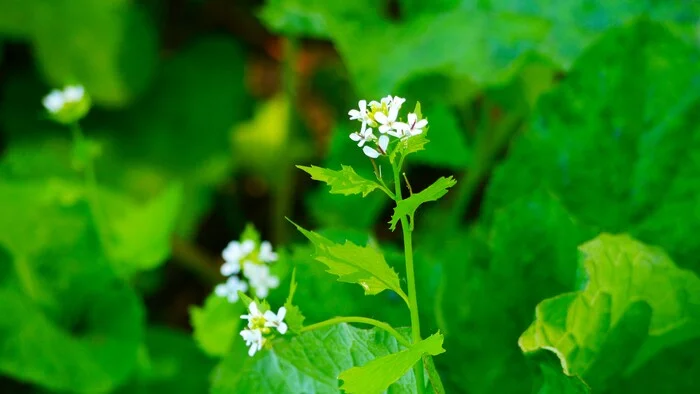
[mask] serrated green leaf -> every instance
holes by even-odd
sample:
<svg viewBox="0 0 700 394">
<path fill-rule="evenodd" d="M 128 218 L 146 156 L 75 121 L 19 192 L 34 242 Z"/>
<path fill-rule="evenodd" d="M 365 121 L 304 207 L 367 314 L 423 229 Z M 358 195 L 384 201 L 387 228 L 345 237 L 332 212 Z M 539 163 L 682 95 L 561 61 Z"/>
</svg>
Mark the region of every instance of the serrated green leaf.
<svg viewBox="0 0 700 394">
<path fill-rule="evenodd" d="M 234 340 L 235 340 L 242 325 L 242 320 L 240 316 L 246 313 L 244 302 L 230 303 L 226 297 L 220 297 L 215 294 L 210 294 L 205 301 L 203 307 L 194 306 L 190 308 L 190 317 L 193 330 L 193 335 L 200 348 L 208 354 L 217 357 L 222 357 L 228 353 Z"/>
<path fill-rule="evenodd" d="M 442 177 L 437 180 L 431 185 L 422 191 L 398 202 L 391 219 L 390 224 L 390 229 L 394 231 L 399 221 L 402 217 L 408 216 L 410 219 L 411 228 L 413 228 L 415 212 L 421 204 L 432 201 L 436 201 L 447 193 L 448 189 L 456 184 L 456 180 L 451 176 L 447 178 Z"/>
<path fill-rule="evenodd" d="M 409 348 L 400 352 L 374 359 L 366 364 L 343 371 L 339 376 L 343 383 L 340 388 L 348 393 L 356 393 L 379 394 L 383 392 L 392 384 L 408 372 L 415 363 L 420 361 L 423 355 L 437 355 L 445 351 L 442 347 L 443 337 L 439 332 L 413 345 Z"/>
<path fill-rule="evenodd" d="M 588 275 L 585 289 L 579 292 L 564 294 L 544 301 L 536 308 L 536 320 L 520 338 L 519 344 L 524 353 L 530 353 L 545 349 L 554 352 L 560 359 L 564 373 L 582 378 L 593 387 L 603 387 L 610 377 L 633 371 L 662 349 L 698 335 L 700 324 L 700 279 L 693 273 L 677 268 L 663 250 L 647 246 L 625 235 L 603 234 L 579 247 L 584 256 L 581 263 Z"/>
<path fill-rule="evenodd" d="M 292 273 L 292 277 L 291 277 L 289 294 L 283 306 L 286 308 L 286 313 L 285 320 L 287 324 L 290 331 L 297 334 L 301 333 L 301 329 L 303 328 L 303 323 L 305 318 L 300 309 L 297 305 L 293 304 L 293 298 L 297 287 L 296 276 L 296 267 Z"/>
<path fill-rule="evenodd" d="M 405 295 L 401 288 L 398 276 L 394 270 L 389 266 L 380 251 L 370 246 L 360 246 L 346 240 L 344 244 L 337 244 L 326 238 L 312 231 L 308 231 L 292 222 L 303 235 L 311 241 L 315 248 L 314 258 L 328 267 L 327 272 L 338 276 L 338 281 L 359 284 L 364 290 L 366 295 L 375 295 L 387 289 L 394 291 L 405 299 Z"/>
<path fill-rule="evenodd" d="M 273 342 L 270 350 L 266 350 L 252 358 L 248 357 L 242 341 L 238 341 L 238 347 L 215 370 L 212 377 L 212 394 L 252 393 L 270 394 L 283 392 L 304 393 L 338 393 L 338 375 L 343 371 L 355 366 L 364 364 L 375 358 L 384 356 L 404 350 L 394 337 L 379 329 L 366 330 L 355 328 L 346 324 L 341 324 L 304 333 L 291 339 L 281 338 Z M 415 393 L 415 378 L 411 370 L 389 388 L 388 394 Z"/>
<path fill-rule="evenodd" d="M 364 197 L 381 186 L 375 181 L 366 179 L 357 174 L 352 167 L 348 166 L 342 165 L 341 170 L 332 170 L 315 166 L 306 167 L 298 165 L 297 167 L 311 175 L 312 179 L 324 182 L 331 187 L 330 193 L 349 195 L 352 194 L 360 194 Z"/>
</svg>

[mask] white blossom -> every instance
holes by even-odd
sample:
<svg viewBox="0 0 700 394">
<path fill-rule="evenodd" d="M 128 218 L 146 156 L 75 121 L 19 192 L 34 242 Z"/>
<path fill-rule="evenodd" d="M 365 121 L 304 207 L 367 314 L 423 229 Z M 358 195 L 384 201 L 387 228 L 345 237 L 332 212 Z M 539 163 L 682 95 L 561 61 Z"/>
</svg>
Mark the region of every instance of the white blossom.
<svg viewBox="0 0 700 394">
<path fill-rule="evenodd" d="M 265 326 L 268 327 L 275 327 L 280 334 L 284 334 L 287 332 L 288 326 L 283 320 L 286 314 L 286 307 L 280 307 L 277 314 L 276 314 L 269 310 L 264 313 L 264 318 L 266 319 Z"/>
<path fill-rule="evenodd" d="M 246 240 L 241 243 L 237 241 L 231 241 L 223 251 L 222 256 L 225 262 L 220 268 L 222 275 L 227 276 L 233 275 L 239 273 L 241 268 L 241 260 L 247 257 L 255 248 L 255 242 L 251 240 Z"/>
<path fill-rule="evenodd" d="M 387 135 L 383 135 L 378 138 L 377 146 L 382 150 L 380 151 L 369 146 L 364 146 L 363 151 L 365 155 L 371 158 L 377 158 L 381 154 L 385 154 L 387 150 L 389 142 L 389 138 Z"/>
<path fill-rule="evenodd" d="M 397 121 L 398 113 L 402 105 L 407 100 L 397 96 L 392 97 L 394 98 L 390 98 L 387 108 L 387 112 L 379 111 L 374 114 L 374 119 L 379 124 L 378 131 L 383 134 L 388 134 L 396 136 L 395 125 Z"/>
<path fill-rule="evenodd" d="M 85 93 L 84 88 L 78 85 L 66 86 L 63 90 L 54 89 L 46 96 L 44 98 L 42 102 L 46 109 L 53 114 L 58 114 L 67 104 L 76 103 L 84 99 Z"/>
<path fill-rule="evenodd" d="M 221 297 L 227 297 L 229 302 L 234 303 L 238 301 L 239 298 L 238 291 L 245 292 L 248 290 L 248 284 L 240 279 L 236 276 L 231 276 L 225 283 L 217 285 L 215 288 L 215 294 Z"/>
<path fill-rule="evenodd" d="M 260 298 L 265 298 L 269 294 L 269 290 L 278 287 L 280 283 L 279 278 L 271 274 L 268 265 L 256 264 L 248 262 L 243 265 L 243 274 L 249 281 L 251 286 L 255 291 L 256 296 Z"/>
<path fill-rule="evenodd" d="M 350 135 L 350 139 L 358 143 L 358 147 L 363 147 L 366 142 L 376 140 L 376 138 L 373 133 L 373 128 L 367 128 L 363 122 L 363 126 L 360 132 L 355 132 Z"/>
<path fill-rule="evenodd" d="M 245 315 L 241 315 L 241 318 L 248 320 L 248 327 L 252 329 L 253 328 L 260 327 L 264 326 L 264 322 L 265 320 L 264 316 L 260 311 L 256 303 L 252 301 L 248 306 L 249 313 Z M 259 324 L 262 322 L 263 324 Z"/>
<path fill-rule="evenodd" d="M 271 243 L 267 241 L 263 241 L 260 245 L 260 248 L 258 256 L 259 260 L 266 263 L 271 263 L 277 261 L 278 255 L 273 251 Z"/>
<path fill-rule="evenodd" d="M 401 131 L 401 137 L 406 138 L 417 135 L 421 134 L 428 123 L 427 119 L 418 120 L 416 113 L 409 113 L 407 117 L 408 118 L 406 123 L 400 122 L 396 122 L 395 127 L 397 131 Z"/>
<path fill-rule="evenodd" d="M 359 110 L 353 109 L 348 112 L 349 117 L 350 115 L 350 120 L 359 120 L 365 124 L 369 121 L 369 113 L 367 107 L 367 100 L 360 100 L 358 103 Z"/>
<path fill-rule="evenodd" d="M 246 344 L 246 346 L 250 347 L 248 353 L 251 358 L 257 351 L 261 350 L 266 340 L 263 336 L 262 332 L 258 329 L 243 329 L 240 333 Z"/>
</svg>

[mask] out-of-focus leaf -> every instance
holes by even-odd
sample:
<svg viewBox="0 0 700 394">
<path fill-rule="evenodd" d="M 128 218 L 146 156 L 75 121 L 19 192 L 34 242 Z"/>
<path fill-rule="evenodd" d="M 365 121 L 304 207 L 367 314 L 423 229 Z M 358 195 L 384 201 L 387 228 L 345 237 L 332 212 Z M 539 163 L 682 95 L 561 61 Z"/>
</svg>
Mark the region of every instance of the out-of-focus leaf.
<svg viewBox="0 0 700 394">
<path fill-rule="evenodd" d="M 366 179 L 357 174 L 351 166 L 342 166 L 342 170 L 334 170 L 318 167 L 313 165 L 309 167 L 305 166 L 296 166 L 300 169 L 311 175 L 312 179 L 324 182 L 330 186 L 330 193 L 347 195 L 356 194 L 362 194 L 362 198 L 381 186 L 375 181 Z"/>
<path fill-rule="evenodd" d="M 392 336 L 378 329 L 366 330 L 360 329 L 344 324 L 334 326 L 316 330 L 291 338 L 280 338 L 272 343 L 272 350 L 266 350 L 252 358 L 248 357 L 242 341 L 238 341 L 234 351 L 216 369 L 212 378 L 212 392 L 219 394 L 247 392 L 262 393 L 296 392 L 338 393 L 338 377 L 341 372 L 355 366 L 364 364 L 376 358 L 395 353 L 403 349 Z M 415 393 L 415 379 L 411 370 L 389 388 L 388 393 Z"/>
<path fill-rule="evenodd" d="M 445 351 L 442 347 L 443 337 L 439 332 L 413 345 L 409 348 L 399 352 L 376 358 L 361 366 L 356 366 L 342 372 L 338 378 L 344 382 L 340 388 L 348 393 L 355 393 L 380 394 L 409 371 L 415 363 L 420 361 L 423 355 L 437 355 Z"/>
<path fill-rule="evenodd" d="M 391 219 L 390 224 L 390 229 L 394 231 L 398 222 L 402 217 L 407 216 L 410 218 L 411 228 L 413 228 L 415 212 L 420 205 L 426 202 L 435 201 L 445 195 L 450 187 L 454 186 L 456 182 L 453 177 L 441 177 L 421 192 L 414 194 L 398 202 Z"/>
<path fill-rule="evenodd" d="M 526 354 L 546 349 L 555 353 L 560 359 L 563 371 L 568 375 L 581 377 L 593 387 L 603 387 L 607 379 L 619 374 L 633 371 L 662 349 L 697 336 L 700 325 L 700 279 L 689 271 L 679 269 L 662 250 L 647 246 L 627 236 L 603 234 L 579 247 L 584 255 L 581 263 L 589 276 L 584 290 L 574 293 L 567 293 L 544 301 L 536 308 L 536 320 L 520 338 L 519 345 Z"/>
<path fill-rule="evenodd" d="M 410 162 L 454 169 L 462 169 L 466 168 L 470 161 L 472 154 L 464 133 L 458 125 L 456 117 L 446 105 L 436 105 L 425 110 L 425 117 L 429 120 L 430 132 L 430 146 L 411 157 Z"/>
<path fill-rule="evenodd" d="M 305 318 L 301 311 L 299 307 L 293 303 L 293 298 L 296 291 L 297 286 L 296 277 L 296 268 L 292 274 L 290 285 L 289 295 L 284 304 L 286 311 L 285 320 L 288 326 L 290 331 L 297 334 L 301 333 L 301 329 L 303 328 L 303 323 Z"/>
<path fill-rule="evenodd" d="M 222 357 L 229 353 L 233 342 L 238 336 L 242 322 L 241 315 L 245 314 L 245 306 L 241 301 L 234 304 L 230 303 L 227 298 L 212 294 L 207 297 L 203 307 L 194 306 L 190 308 L 190 313 L 191 321 L 194 331 L 193 335 L 199 346 L 203 350 L 211 356 Z"/>
<path fill-rule="evenodd" d="M 315 232 L 306 230 L 299 226 L 294 224 L 301 233 L 311 241 L 315 248 L 314 259 L 326 265 L 330 274 L 337 275 L 339 281 L 360 284 L 367 295 L 375 295 L 387 289 L 391 290 L 400 295 L 405 296 L 401 288 L 398 276 L 394 270 L 389 266 L 379 250 L 371 246 L 359 246 L 348 240 L 343 244 L 338 244 Z"/>
<path fill-rule="evenodd" d="M 694 197 L 698 192 L 700 173 L 699 90 L 694 87 L 700 86 L 700 53 L 658 24 L 641 21 L 632 25 L 611 31 L 579 59 L 566 79 L 558 88 L 542 98 L 526 135 L 516 142 L 506 162 L 496 170 L 485 200 L 485 212 L 489 215 L 496 209 L 541 186 L 551 190 L 578 221 L 612 232 L 628 231 L 643 240 L 661 245 L 681 264 L 694 264 L 696 255 L 700 252 L 700 242 L 686 235 L 700 230 L 700 202 Z M 639 84 L 641 75 L 648 83 Z"/>
<path fill-rule="evenodd" d="M 163 327 L 154 326 L 149 328 L 146 334 L 146 342 L 142 357 L 141 364 L 134 377 L 129 383 L 119 388 L 116 393 L 122 394 L 141 393 L 145 394 L 158 392 L 180 394 L 191 394 L 207 392 L 209 387 L 209 376 L 215 364 L 212 360 L 206 357 L 187 334 L 171 329 Z"/>
</svg>

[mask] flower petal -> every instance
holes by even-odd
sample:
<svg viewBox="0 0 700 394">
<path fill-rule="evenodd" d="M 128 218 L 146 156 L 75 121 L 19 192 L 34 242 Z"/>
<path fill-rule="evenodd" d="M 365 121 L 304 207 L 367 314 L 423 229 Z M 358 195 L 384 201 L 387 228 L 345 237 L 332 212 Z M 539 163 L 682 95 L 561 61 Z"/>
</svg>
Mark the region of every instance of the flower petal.
<svg viewBox="0 0 700 394">
<path fill-rule="evenodd" d="M 377 112 L 374 114 L 374 118 L 378 123 L 383 125 L 388 123 L 389 121 L 390 120 L 386 117 L 388 116 L 382 112 Z"/>
<path fill-rule="evenodd" d="M 368 146 L 364 146 L 363 149 L 364 154 L 369 157 L 372 158 L 378 158 L 380 154 L 378 151 L 373 148 Z"/>
<path fill-rule="evenodd" d="M 281 322 L 277 328 L 277 330 L 280 334 L 284 334 L 286 333 L 288 328 L 287 324 L 282 322 L 282 324 Z"/>
<path fill-rule="evenodd" d="M 382 151 L 386 152 L 388 147 L 389 142 L 389 138 L 387 135 L 383 135 L 381 136 L 380 136 L 378 141 L 378 145 L 382 150 Z"/>
</svg>

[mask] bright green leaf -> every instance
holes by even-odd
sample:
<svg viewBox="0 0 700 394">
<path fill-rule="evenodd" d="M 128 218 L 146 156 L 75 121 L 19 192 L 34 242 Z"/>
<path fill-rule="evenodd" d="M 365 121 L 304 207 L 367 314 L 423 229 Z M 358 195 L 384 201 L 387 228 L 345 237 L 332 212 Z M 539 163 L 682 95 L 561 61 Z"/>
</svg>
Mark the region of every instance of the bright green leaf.
<svg viewBox="0 0 700 394">
<path fill-rule="evenodd" d="M 332 170 L 315 166 L 299 166 L 297 167 L 310 174 L 313 179 L 327 183 L 331 188 L 330 193 L 349 195 L 352 194 L 360 194 L 364 197 L 380 186 L 377 182 L 366 179 L 357 174 L 352 167 L 343 165 L 341 170 Z"/>
<path fill-rule="evenodd" d="M 297 305 L 293 304 L 293 297 L 297 287 L 296 276 L 296 267 L 292 274 L 289 293 L 288 297 L 283 306 L 286 308 L 286 313 L 285 320 L 287 324 L 290 331 L 297 334 L 301 333 L 301 329 L 303 328 L 303 323 L 305 318 L 300 309 Z"/>
<path fill-rule="evenodd" d="M 194 331 L 193 335 L 199 346 L 203 350 L 208 354 L 212 356 L 221 357 L 225 356 L 230 350 L 233 342 L 238 336 L 242 322 L 241 316 L 246 312 L 243 302 L 231 303 L 224 297 L 220 297 L 215 294 L 211 294 L 206 299 L 203 307 L 194 306 L 190 308 L 191 323 Z"/>
<path fill-rule="evenodd" d="M 400 352 L 377 358 L 359 367 L 354 367 L 342 372 L 338 378 L 344 382 L 340 388 L 344 390 L 348 393 L 356 393 L 379 394 L 383 392 L 392 384 L 408 372 L 415 363 L 420 361 L 423 355 L 437 355 L 445 351 L 442 347 L 443 337 L 439 332 L 413 345 L 409 348 Z"/>
<path fill-rule="evenodd" d="M 252 393 L 269 394 L 284 392 L 297 393 L 338 393 L 338 377 L 341 372 L 354 366 L 363 365 L 371 360 L 404 350 L 394 337 L 379 329 L 366 330 L 355 328 L 346 324 L 341 324 L 304 333 L 292 338 L 281 338 L 273 342 L 270 350 L 266 350 L 252 358 L 248 357 L 242 341 L 237 341 L 238 347 L 214 371 L 212 379 L 212 393 L 217 394 Z M 409 393 L 415 392 L 415 378 L 411 370 L 389 388 L 388 394 Z"/>
<path fill-rule="evenodd" d="M 564 294 L 544 301 L 536 308 L 536 320 L 520 338 L 519 345 L 526 354 L 544 349 L 554 352 L 560 359 L 563 371 L 568 375 L 581 377 L 593 387 L 602 387 L 611 376 L 632 371 L 662 349 L 696 336 L 700 325 L 700 279 L 692 273 L 678 268 L 662 250 L 647 246 L 625 235 L 602 235 L 582 245 L 580 249 L 584 255 L 582 265 L 588 275 L 587 286 L 580 292 Z"/>
<path fill-rule="evenodd" d="M 421 192 L 414 194 L 403 200 L 398 202 L 391 219 L 390 224 L 391 231 L 394 231 L 399 221 L 402 217 L 409 216 L 410 220 L 411 228 L 413 228 L 415 212 L 421 204 L 432 201 L 436 201 L 447 193 L 447 189 L 448 189 L 456 184 L 456 180 L 451 176 L 447 178 L 443 177 L 440 178 Z"/>
<path fill-rule="evenodd" d="M 392 290 L 403 297 L 405 297 L 400 285 L 398 275 L 387 263 L 379 250 L 370 246 L 359 246 L 348 240 L 343 244 L 337 244 L 326 238 L 312 231 L 308 231 L 292 222 L 315 246 L 314 259 L 326 265 L 330 274 L 337 275 L 340 282 L 356 283 L 362 286 L 366 295 L 375 295 L 387 289 Z"/>
</svg>

